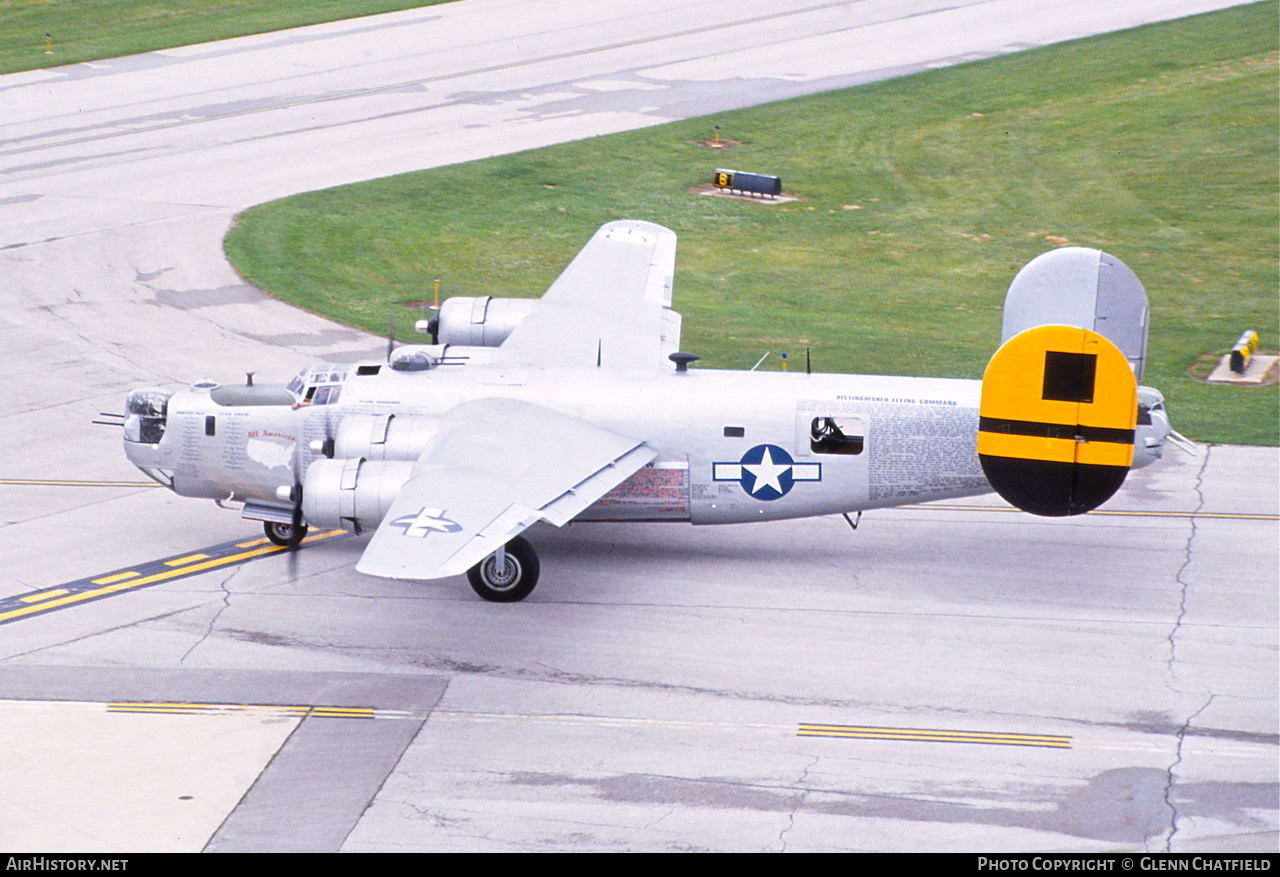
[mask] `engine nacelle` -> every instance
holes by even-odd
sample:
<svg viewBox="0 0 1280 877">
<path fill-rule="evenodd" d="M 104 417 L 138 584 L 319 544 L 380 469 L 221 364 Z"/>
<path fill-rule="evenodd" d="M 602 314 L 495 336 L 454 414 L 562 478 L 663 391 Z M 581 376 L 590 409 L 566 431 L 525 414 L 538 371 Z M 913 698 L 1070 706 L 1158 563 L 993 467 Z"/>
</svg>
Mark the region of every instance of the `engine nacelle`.
<svg viewBox="0 0 1280 877">
<path fill-rule="evenodd" d="M 427 442 L 434 437 L 439 427 L 439 418 L 407 415 L 383 414 L 363 414 L 344 417 L 335 435 L 331 456 L 337 459 L 363 458 L 369 461 L 416 461 Z"/>
<path fill-rule="evenodd" d="M 353 459 L 316 460 L 308 467 L 303 488 L 302 513 L 309 526 L 324 528 L 340 528 L 358 533 L 376 528 L 386 515 L 400 489 L 411 476 L 414 463 L 406 461 L 368 461 L 354 457 Z"/>
<path fill-rule="evenodd" d="M 447 299 L 441 306 L 438 315 L 437 340 L 439 344 L 479 347 L 498 347 L 524 319 L 530 314 L 538 303 L 536 299 L 512 299 L 484 296 L 480 297 L 456 297 Z"/>
</svg>

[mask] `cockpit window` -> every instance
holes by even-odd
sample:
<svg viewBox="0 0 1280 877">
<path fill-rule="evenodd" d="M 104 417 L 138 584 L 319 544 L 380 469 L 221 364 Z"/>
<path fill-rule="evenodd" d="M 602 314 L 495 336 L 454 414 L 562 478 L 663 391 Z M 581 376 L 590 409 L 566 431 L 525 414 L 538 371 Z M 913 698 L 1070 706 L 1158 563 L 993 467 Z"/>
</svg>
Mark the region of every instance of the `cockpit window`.
<svg viewBox="0 0 1280 877">
<path fill-rule="evenodd" d="M 323 405 L 336 403 L 340 396 L 342 383 L 346 380 L 349 373 L 337 366 L 326 364 L 319 364 L 303 370 L 285 388 L 298 400 L 295 405 Z"/>
</svg>

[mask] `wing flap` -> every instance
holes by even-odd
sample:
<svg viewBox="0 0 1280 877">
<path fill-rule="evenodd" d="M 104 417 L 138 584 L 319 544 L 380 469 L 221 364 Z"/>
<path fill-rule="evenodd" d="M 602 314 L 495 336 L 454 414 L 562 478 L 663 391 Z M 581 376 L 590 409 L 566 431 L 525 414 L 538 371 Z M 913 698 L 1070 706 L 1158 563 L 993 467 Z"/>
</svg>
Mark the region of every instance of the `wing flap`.
<svg viewBox="0 0 1280 877">
<path fill-rule="evenodd" d="M 643 443 L 541 407 L 508 399 L 486 399 L 461 404 L 443 419 L 441 431 L 425 448 L 411 478 L 402 488 L 357 565 L 359 572 L 394 578 L 429 579 L 461 573 L 540 519 L 561 526 L 654 458 L 657 453 Z"/>
<path fill-rule="evenodd" d="M 654 459 L 655 453 L 646 445 L 640 445 L 609 465 L 597 471 L 542 508 L 542 517 L 557 526 L 567 523 L 596 501 Z"/>
</svg>

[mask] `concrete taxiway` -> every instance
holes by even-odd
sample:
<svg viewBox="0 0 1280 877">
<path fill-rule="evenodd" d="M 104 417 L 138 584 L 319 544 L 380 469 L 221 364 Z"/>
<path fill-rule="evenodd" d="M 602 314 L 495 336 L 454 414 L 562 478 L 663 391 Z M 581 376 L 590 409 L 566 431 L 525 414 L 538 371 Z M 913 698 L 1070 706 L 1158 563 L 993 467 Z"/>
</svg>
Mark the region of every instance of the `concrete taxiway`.
<svg viewBox="0 0 1280 877">
<path fill-rule="evenodd" d="M 1051 522 L 1009 512 L 994 501 L 875 512 L 853 533 L 840 518 L 731 528 L 582 525 L 537 532 L 544 581 L 526 604 L 484 605 L 460 581 L 420 584 L 371 579 L 353 572 L 363 539 L 336 536 L 295 552 L 254 553 L 259 532 L 231 514 L 142 485 L 119 451 L 119 432 L 89 422 L 139 384 L 292 373 L 308 358 L 348 360 L 379 349 L 379 341 L 293 310 L 244 285 L 221 257 L 220 240 L 238 209 L 293 192 L 655 123 L 1234 4 L 1224 3 L 855 2 L 656 2 L 635 13 L 579 0 L 550 4 L 471 0 L 454 5 L 0 78 L 0 246 L 6 462 L 0 472 L 0 741 L 0 848 L 17 851 L 190 849 L 1271 850 L 1278 848 L 1277 455 L 1273 449 L 1205 448 L 1135 474 L 1104 514 Z M 290 794 L 320 805 L 322 832 L 280 804 Z M 373 717 L 316 714 L 351 708 Z"/>
</svg>

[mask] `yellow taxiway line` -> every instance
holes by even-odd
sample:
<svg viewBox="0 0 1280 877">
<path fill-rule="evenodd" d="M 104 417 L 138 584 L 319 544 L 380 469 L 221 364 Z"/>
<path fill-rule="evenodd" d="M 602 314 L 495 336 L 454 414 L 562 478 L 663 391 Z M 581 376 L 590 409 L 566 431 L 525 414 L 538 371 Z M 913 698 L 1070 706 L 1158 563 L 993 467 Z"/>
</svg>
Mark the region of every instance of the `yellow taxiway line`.
<svg viewBox="0 0 1280 877">
<path fill-rule="evenodd" d="M 0 601 L 0 624 L 33 615 L 222 567 L 246 562 L 255 558 L 287 551 L 285 547 L 274 545 L 264 538 L 245 542 L 230 543 L 209 548 L 201 552 L 150 562 L 137 567 L 64 584 L 53 589 Z M 332 530 L 311 535 L 303 540 L 303 545 L 344 535 L 344 530 Z"/>
<path fill-rule="evenodd" d="M 1040 747 L 1066 749 L 1071 748 L 1071 737 L 1065 736 L 972 731 L 957 731 L 937 729 L 923 729 L 811 724 L 801 723 L 797 732 L 797 736 L 828 737 L 885 740 Z"/>
</svg>

